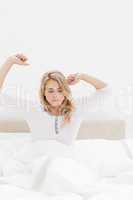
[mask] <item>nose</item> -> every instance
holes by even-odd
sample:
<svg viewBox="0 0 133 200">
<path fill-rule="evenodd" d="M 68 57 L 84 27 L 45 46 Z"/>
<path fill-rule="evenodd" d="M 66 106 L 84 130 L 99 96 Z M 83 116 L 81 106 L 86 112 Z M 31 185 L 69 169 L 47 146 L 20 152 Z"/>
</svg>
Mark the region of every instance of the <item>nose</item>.
<svg viewBox="0 0 133 200">
<path fill-rule="evenodd" d="M 56 92 L 55 94 L 54 92 L 53 97 L 57 97 L 58 96 Z"/>
</svg>

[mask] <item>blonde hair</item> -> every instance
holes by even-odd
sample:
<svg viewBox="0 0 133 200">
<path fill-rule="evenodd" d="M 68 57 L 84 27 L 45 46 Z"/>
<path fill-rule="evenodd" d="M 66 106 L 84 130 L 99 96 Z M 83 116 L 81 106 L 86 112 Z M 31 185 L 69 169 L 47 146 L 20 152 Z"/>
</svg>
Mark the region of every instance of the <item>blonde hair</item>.
<svg viewBox="0 0 133 200">
<path fill-rule="evenodd" d="M 51 106 L 47 100 L 45 94 L 45 90 L 47 82 L 51 79 L 57 81 L 57 82 L 61 88 L 64 96 L 65 97 L 63 102 L 59 108 L 59 114 L 63 115 L 64 117 L 63 123 L 62 126 L 71 121 L 71 117 L 72 113 L 75 109 L 75 105 L 72 98 L 71 90 L 68 84 L 64 75 L 59 71 L 55 70 L 51 70 L 43 74 L 41 81 L 39 93 L 40 101 L 44 111 L 49 112 L 51 115 Z"/>
</svg>

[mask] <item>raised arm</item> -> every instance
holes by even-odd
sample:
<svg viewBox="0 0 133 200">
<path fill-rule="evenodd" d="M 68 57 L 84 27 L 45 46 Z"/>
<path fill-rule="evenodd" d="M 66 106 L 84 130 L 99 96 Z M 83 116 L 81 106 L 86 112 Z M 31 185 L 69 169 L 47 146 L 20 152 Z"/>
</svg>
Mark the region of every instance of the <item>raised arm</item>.
<svg viewBox="0 0 133 200">
<path fill-rule="evenodd" d="M 99 89 L 101 89 L 107 86 L 107 85 L 108 84 L 103 81 L 99 79 L 84 73 L 80 73 L 82 74 L 78 74 L 80 80 L 82 80 L 91 84 L 98 90 Z"/>
<path fill-rule="evenodd" d="M 8 57 L 1 67 L 0 70 L 0 90 L 2 89 L 3 85 L 9 71 L 10 71 L 14 64 L 21 65 L 27 65 L 25 66 L 29 65 L 27 62 L 27 57 L 22 54 L 18 54 Z"/>
<path fill-rule="evenodd" d="M 97 90 L 100 89 L 101 89 L 107 86 L 107 85 L 108 84 L 103 81 L 99 79 L 84 73 L 74 73 L 76 74 L 71 74 L 67 77 L 67 81 L 69 85 L 73 85 L 77 83 L 81 80 L 82 80 L 94 86 Z"/>
<path fill-rule="evenodd" d="M 99 111 L 101 112 L 104 107 L 105 103 L 107 100 L 112 94 L 112 90 L 110 86 L 108 84 L 101 80 L 87 74 L 83 73 L 78 73 L 74 74 L 71 74 L 67 77 L 67 81 L 69 85 L 74 85 L 80 81 L 81 80 L 82 80 L 94 86 L 94 92 L 92 93 L 91 91 L 91 94 L 89 89 L 87 94 L 86 92 L 84 95 L 80 95 L 80 93 L 79 92 L 79 96 L 75 98 L 75 102 L 77 103 L 77 110 L 79 111 L 79 115 L 81 115 L 84 119 L 92 116 L 92 113 L 97 113 L 95 112 Z M 108 110 L 105 111 L 108 112 Z"/>
</svg>

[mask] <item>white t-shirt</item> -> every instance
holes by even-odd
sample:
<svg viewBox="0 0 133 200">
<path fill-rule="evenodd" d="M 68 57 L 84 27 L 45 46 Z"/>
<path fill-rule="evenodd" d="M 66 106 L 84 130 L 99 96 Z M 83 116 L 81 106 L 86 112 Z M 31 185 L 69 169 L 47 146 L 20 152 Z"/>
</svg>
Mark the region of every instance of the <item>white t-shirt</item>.
<svg viewBox="0 0 133 200">
<path fill-rule="evenodd" d="M 72 144 L 76 138 L 82 121 L 89 118 L 92 115 L 102 108 L 106 99 L 110 94 L 112 89 L 108 86 L 104 87 L 104 88 L 97 90 L 94 88 L 93 92 L 89 95 L 80 96 L 76 98 L 73 97 L 75 101 L 76 108 L 75 112 L 73 112 L 71 123 L 67 124 L 62 128 L 60 126 L 63 119 L 63 116 L 55 116 L 43 111 L 40 102 L 36 99 L 33 100 L 35 101 L 31 101 L 14 98 L 7 94 L 3 92 L 3 89 L 0 93 L 0 106 L 4 106 L 13 107 L 10 105 L 16 105 L 15 109 L 17 109 L 17 110 L 27 122 L 29 126 L 32 135 L 32 139 L 35 140 L 50 139 L 54 139 L 68 145 Z"/>
</svg>

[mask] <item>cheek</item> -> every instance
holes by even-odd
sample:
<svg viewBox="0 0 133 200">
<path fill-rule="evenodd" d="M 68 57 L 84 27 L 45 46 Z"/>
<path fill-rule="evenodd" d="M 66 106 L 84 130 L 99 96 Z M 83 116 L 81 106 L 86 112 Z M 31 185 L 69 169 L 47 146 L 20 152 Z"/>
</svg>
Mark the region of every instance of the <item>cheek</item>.
<svg viewBox="0 0 133 200">
<path fill-rule="evenodd" d="M 45 93 L 46 99 L 50 101 L 51 99 L 52 101 L 52 95 L 48 93 Z"/>
<path fill-rule="evenodd" d="M 64 95 L 60 95 L 59 100 L 62 102 L 64 99 L 65 98 Z"/>
</svg>

